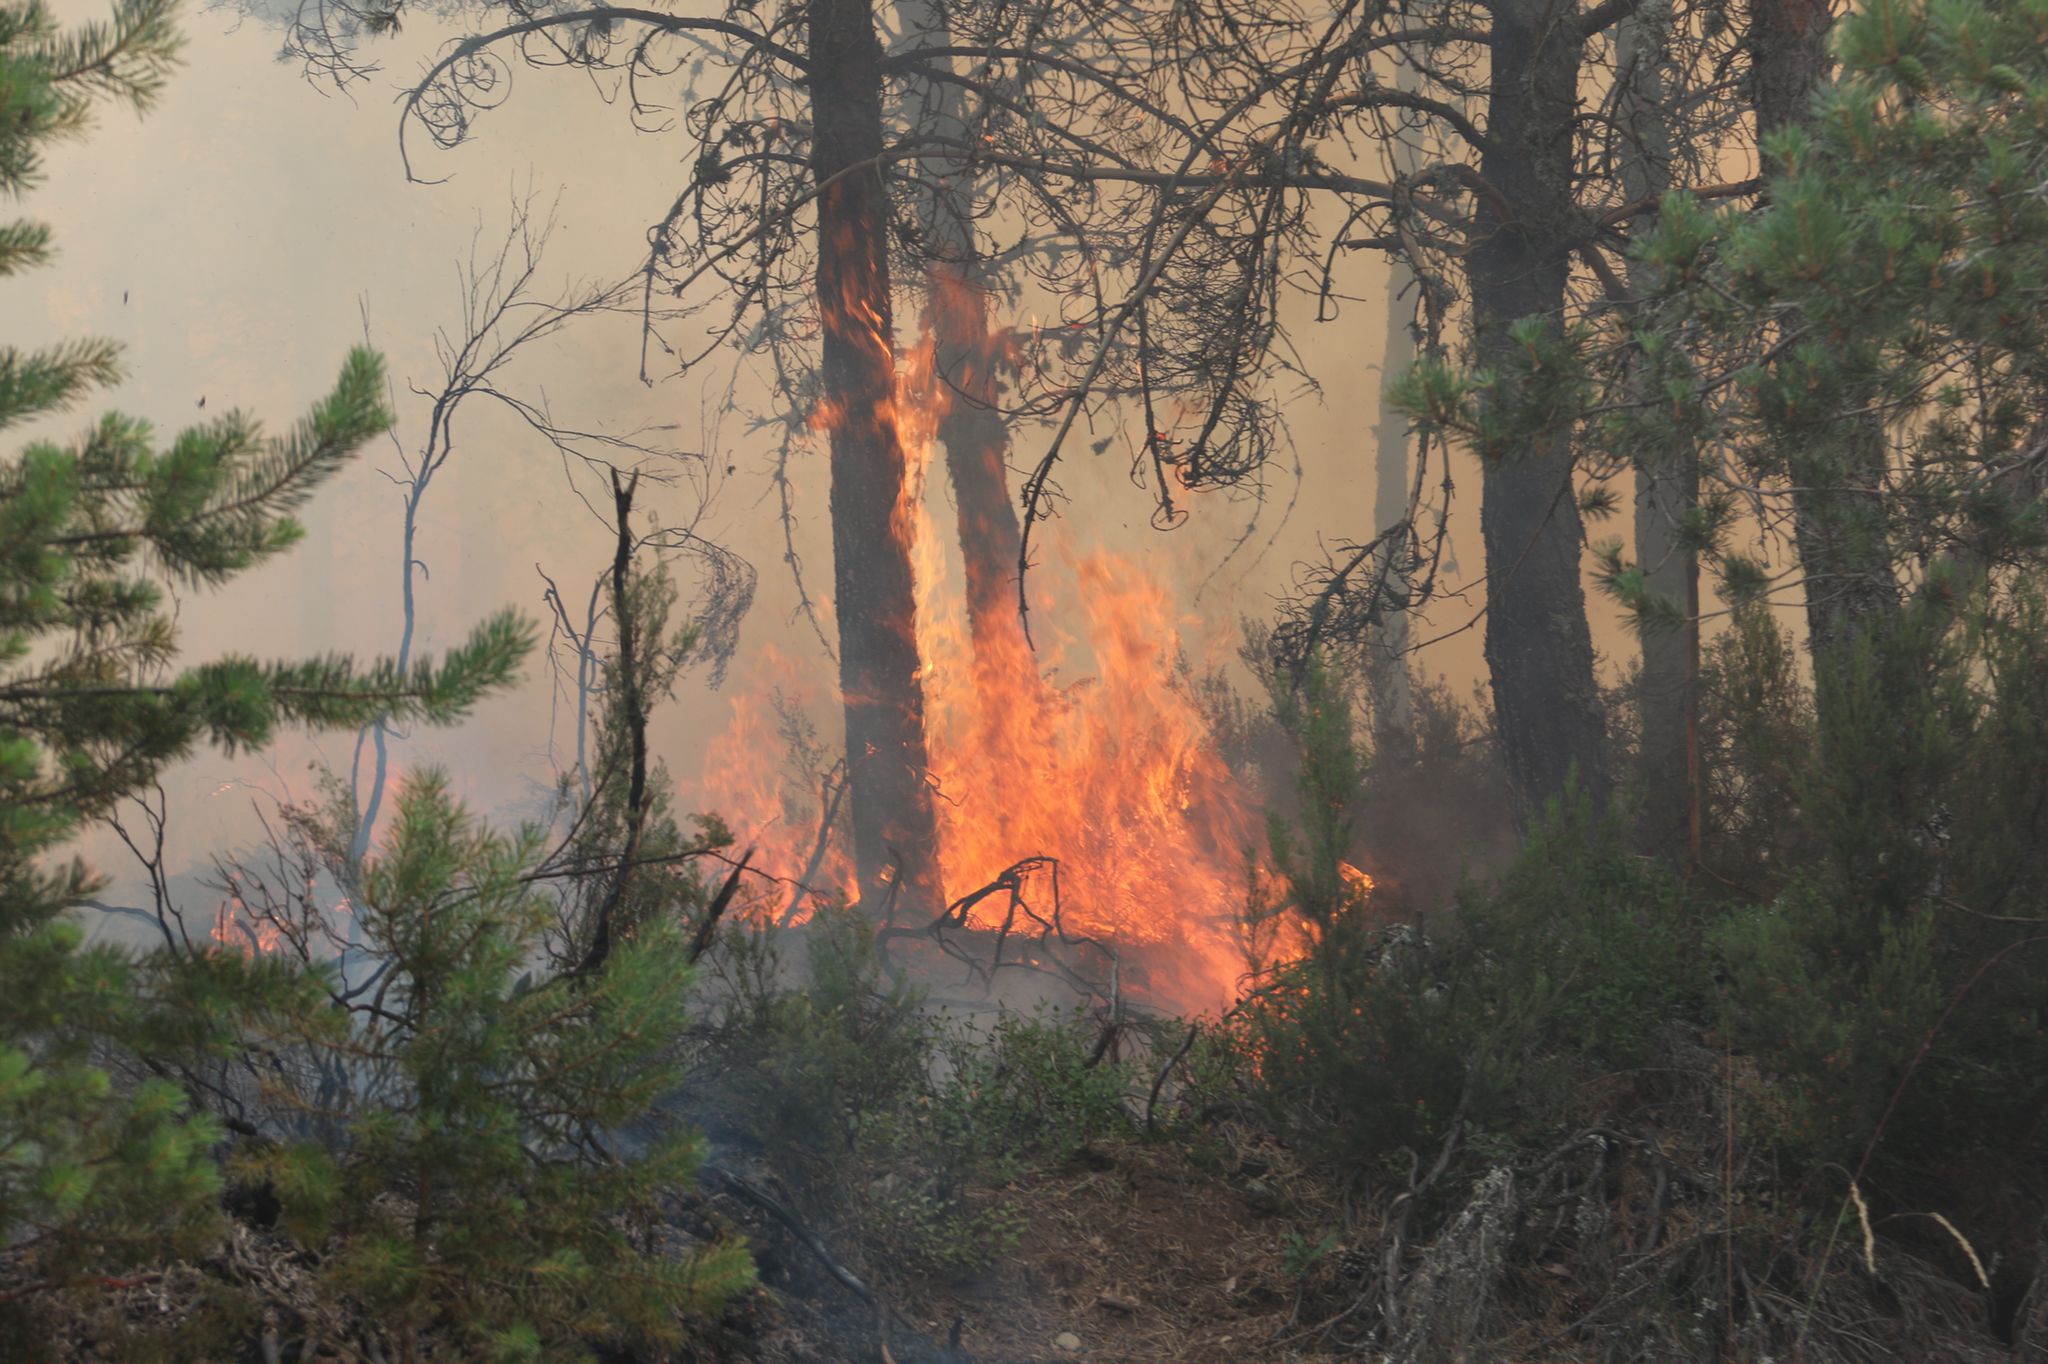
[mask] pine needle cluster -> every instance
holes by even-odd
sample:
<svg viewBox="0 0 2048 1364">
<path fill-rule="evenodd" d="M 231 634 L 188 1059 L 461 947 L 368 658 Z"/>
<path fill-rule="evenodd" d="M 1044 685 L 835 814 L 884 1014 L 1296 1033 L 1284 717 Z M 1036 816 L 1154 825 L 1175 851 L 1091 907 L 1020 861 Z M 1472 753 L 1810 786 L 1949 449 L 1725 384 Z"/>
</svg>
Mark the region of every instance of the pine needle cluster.
<svg viewBox="0 0 2048 1364">
<path fill-rule="evenodd" d="M 443 724 L 510 679 L 531 643 L 530 627 L 508 613 L 491 619 L 437 663 L 359 665 L 344 656 L 280 662 L 239 655 L 180 670 L 170 592 L 207 590 L 276 556 L 302 537 L 292 513 L 389 421 L 381 361 L 361 350 L 348 357 L 333 392 L 281 437 L 230 411 L 161 440 L 146 421 L 109 413 L 69 443 L 38 441 L 0 465 L 0 1260 L 32 1257 L 44 1284 L 57 1287 L 85 1268 L 143 1259 L 190 1241 L 213 1224 L 220 1126 L 163 1075 L 117 1083 L 107 1058 L 227 1045 L 237 966 L 223 961 L 209 983 L 172 980 L 157 963 L 110 944 L 89 944 L 70 912 L 101 883 L 82 863 L 56 856 L 61 846 L 203 743 L 233 751 L 266 744 L 282 725 L 358 725 L 382 713 Z M 0 191 L 17 198 L 37 183 L 46 146 L 84 131 L 93 107 L 110 100 L 147 110 L 177 62 L 171 0 L 120 0 L 108 22 L 61 28 L 40 0 L 0 5 Z M 0 346 L 0 430 L 67 411 L 122 374 L 117 346 L 89 339 L 34 351 Z M 12 275 L 49 259 L 51 234 L 40 223 L 0 225 L 0 275 Z"/>
</svg>

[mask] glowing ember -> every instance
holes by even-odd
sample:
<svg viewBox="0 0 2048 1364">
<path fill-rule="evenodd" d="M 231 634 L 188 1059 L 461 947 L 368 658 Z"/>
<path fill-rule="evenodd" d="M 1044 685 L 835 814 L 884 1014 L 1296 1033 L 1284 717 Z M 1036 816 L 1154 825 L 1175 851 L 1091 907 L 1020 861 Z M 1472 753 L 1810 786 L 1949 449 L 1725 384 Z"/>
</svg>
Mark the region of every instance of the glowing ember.
<svg viewBox="0 0 2048 1364">
<path fill-rule="evenodd" d="M 1071 931 L 1145 946 L 1170 979 L 1154 979 L 1152 993 L 1182 1008 L 1212 1008 L 1228 1000 L 1242 964 L 1232 928 L 1246 898 L 1249 854 L 1259 842 L 1258 825 L 1239 782 L 1212 745 L 1205 718 L 1175 673 L 1182 650 L 1182 618 L 1165 586 L 1133 559 L 1102 551 L 1052 565 L 1078 632 L 1049 621 L 1034 655 L 1020 637 L 971 639 L 963 593 L 950 579 L 944 543 L 931 522 L 925 484 L 947 387 L 933 378 L 930 339 L 904 357 L 895 413 L 911 464 L 905 519 L 917 577 L 917 630 L 946 894 L 958 898 L 982 887 L 1025 857 L 1057 860 L 1064 925 Z M 816 665 L 811 682 L 789 659 L 771 652 L 708 756 L 696 803 L 723 815 L 743 844 L 758 845 L 757 864 L 808 883 L 843 899 L 854 891 L 853 867 L 843 848 L 817 853 L 818 811 L 830 800 L 830 782 L 803 791 L 800 811 L 772 759 L 790 746 L 761 698 L 775 691 L 796 699 L 823 692 L 825 668 Z M 993 896 L 970 913 L 969 927 L 990 927 L 1007 900 Z M 1040 870 L 1028 892 L 1033 905 L 1050 909 L 1049 871 Z M 793 891 L 764 912 L 803 917 Z"/>
</svg>

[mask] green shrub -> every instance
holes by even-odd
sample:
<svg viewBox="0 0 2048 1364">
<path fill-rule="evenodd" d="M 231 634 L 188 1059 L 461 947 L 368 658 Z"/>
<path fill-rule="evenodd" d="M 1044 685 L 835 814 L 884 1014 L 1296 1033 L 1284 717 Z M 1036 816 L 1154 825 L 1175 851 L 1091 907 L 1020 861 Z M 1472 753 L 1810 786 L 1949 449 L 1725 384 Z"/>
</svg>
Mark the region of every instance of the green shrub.
<svg viewBox="0 0 2048 1364">
<path fill-rule="evenodd" d="M 1767 904 L 1735 915 L 1715 935 L 1727 976 L 1735 1033 L 1787 1090 L 1791 1108 L 1782 1139 L 1799 1155 L 1858 1168 L 1875 1142 L 1880 1162 L 1895 1169 L 1978 1151 L 2026 1161 L 2044 1153 L 2043 1104 L 2048 1096 L 2048 1044 L 2041 1001 L 2048 996 L 2048 956 L 2039 923 L 2048 870 L 2039 824 L 2048 795 L 2048 613 L 2034 591 L 1997 602 L 1981 589 L 1952 597 L 1929 595 L 1820 666 L 1820 735 L 1797 779 L 1801 810 L 1817 854 L 1794 883 Z"/>
<path fill-rule="evenodd" d="M 1721 879 L 1715 884 L 1767 897 L 1812 858 L 1813 850 L 1801 816 L 1797 779 L 1808 764 L 1814 739 L 1811 696 L 1800 676 L 1797 644 L 1765 605 L 1750 602 L 1735 609 L 1728 626 L 1706 645 L 1701 663 L 1699 733 L 1703 779 L 1703 860 Z"/>
<path fill-rule="evenodd" d="M 967 1026 L 948 1034 L 943 1048 L 944 1076 L 934 1094 L 933 1138 L 943 1152 L 984 1153 L 974 1159 L 993 1169 L 1025 1164 L 1054 1166 L 1065 1163 L 1083 1146 L 1100 1139 L 1128 1134 L 1132 1126 L 1126 1100 L 1135 1082 L 1130 1065 L 1097 1053 L 1098 1030 L 1080 1006 L 1065 1012 L 1048 1007 L 1031 1014 L 1005 1011 L 986 1027 Z"/>
<path fill-rule="evenodd" d="M 807 969 L 795 981 L 782 969 L 777 936 L 731 932 L 715 965 L 727 990 L 726 1011 L 699 1059 L 723 1121 L 737 1124 L 762 1144 L 776 1170 L 797 1180 L 819 1212 L 887 1266 L 955 1278 L 980 1274 L 1015 1243 L 1025 1220 L 1008 1186 L 1032 1173 L 1061 1165 L 1086 1143 L 1133 1131 L 1126 1101 L 1135 1084 L 1128 1065 L 1095 1053 L 1099 1032 L 1084 1011 L 1002 1012 L 986 1023 L 953 1021 L 927 1008 L 924 992 L 891 980 L 878 949 L 873 925 L 844 909 L 827 909 L 803 928 Z"/>
<path fill-rule="evenodd" d="M 929 1062 L 938 1037 L 919 990 L 885 980 L 872 926 L 844 908 L 826 907 L 801 930 L 807 967 L 800 981 L 788 978 L 777 934 L 729 933 L 719 963 L 726 988 L 722 1014 L 702 1065 L 715 1076 L 721 1100 L 766 1147 L 779 1166 L 822 1185 L 835 1183 L 857 1158 L 874 1122 L 927 1089 Z"/>
<path fill-rule="evenodd" d="M 1701 1016 L 1707 983 L 1697 964 L 1698 927 L 1682 883 L 1660 862 L 1629 852 L 1617 822 L 1599 817 L 1580 798 L 1555 801 L 1530 833 L 1522 851 L 1493 888 L 1469 890 L 1459 903 L 1458 922 L 1447 938 L 1445 969 L 1452 980 L 1487 999 L 1482 1011 L 1494 1025 L 1488 1051 L 1504 1067 L 1564 1054 L 1589 1067 L 1621 1069 L 1644 1063 L 1673 1019 Z"/>
<path fill-rule="evenodd" d="M 1560 1077 L 1642 1064 L 1674 1018 L 1700 1014 L 1708 993 L 1696 953 L 1697 926 L 1682 885 L 1658 863 L 1629 853 L 1614 824 L 1574 798 L 1553 802 L 1514 861 L 1491 887 L 1467 886 L 1452 914 L 1433 924 L 1388 922 L 1338 866 L 1362 776 L 1345 706 L 1334 690 L 1313 675 L 1282 715 L 1303 747 L 1303 833 L 1277 828 L 1273 847 L 1287 887 L 1277 912 L 1297 930 L 1300 951 L 1272 967 L 1243 1013 L 1241 1048 L 1257 1069 L 1256 1100 L 1273 1119 L 1348 1163 L 1371 1163 L 1399 1149 L 1433 1144 L 1456 1117 L 1509 1130 L 1554 1115 Z"/>
<path fill-rule="evenodd" d="M 613 1138 L 682 1083 L 671 1049 L 683 1026 L 687 944 L 676 921 L 642 920 L 593 971 L 541 971 L 559 907 L 530 876 L 543 842 L 536 827 L 500 836 L 458 807 L 437 775 L 412 778 L 400 793 L 387 851 L 360 870 L 354 909 L 363 948 L 378 972 L 346 992 L 331 978 L 267 1020 L 254 1054 L 279 1058 L 265 1087 L 272 1110 L 317 1118 L 317 1139 L 245 1147 L 235 1172 L 276 1190 L 286 1230 L 322 1256 L 324 1278 L 395 1334 L 450 1332 L 479 1358 L 578 1358 L 592 1339 L 676 1337 L 676 1309 L 707 1307 L 750 1280 L 751 1261 L 735 1247 L 678 1260 L 643 1251 L 628 1220 L 692 1178 L 698 1144 L 688 1134 L 666 1133 L 630 1155 Z"/>
</svg>

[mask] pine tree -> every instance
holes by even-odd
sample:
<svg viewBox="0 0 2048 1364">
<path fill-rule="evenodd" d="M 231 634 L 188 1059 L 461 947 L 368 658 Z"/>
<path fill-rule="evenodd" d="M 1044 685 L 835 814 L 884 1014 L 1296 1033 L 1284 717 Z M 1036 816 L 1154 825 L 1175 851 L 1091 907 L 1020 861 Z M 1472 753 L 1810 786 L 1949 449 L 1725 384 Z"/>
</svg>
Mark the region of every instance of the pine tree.
<svg viewBox="0 0 2048 1364">
<path fill-rule="evenodd" d="M 329 1288 L 365 1306 L 366 1329 L 384 1334 L 408 1360 L 452 1339 L 468 1358 L 583 1358 L 592 1341 L 676 1343 L 681 1309 L 709 1309 L 752 1280 L 753 1262 L 741 1246 L 720 1244 L 683 1255 L 660 1243 L 659 1199 L 690 1185 L 702 1143 L 663 1111 L 684 1084 L 678 1049 L 691 966 L 738 888 L 737 868 L 714 899 L 692 867 L 721 833 L 688 839 L 675 824 L 667 775 L 646 753 L 647 709 L 668 698 L 698 633 L 669 621 L 676 593 L 664 571 L 635 572 L 631 479 L 616 482 L 618 541 L 609 584 L 616 645 L 608 659 L 592 794 L 571 808 L 568 831 L 552 849 L 540 823 L 501 834 L 458 806 L 439 773 L 416 775 L 401 790 L 381 855 L 358 860 L 352 800 L 340 793 L 329 811 L 290 814 L 287 855 L 232 872 L 244 913 L 305 967 L 306 990 L 277 993 L 243 1035 L 260 1077 L 258 1139 L 237 1154 L 237 1171 L 277 1193 L 286 1230 L 319 1258 Z M 301 868 L 318 867 L 351 885 L 348 943 L 368 969 L 354 984 L 328 969 L 344 940 Z"/>
<path fill-rule="evenodd" d="M 1595 338 L 1558 363 L 1612 445 L 1654 458 L 1678 438 L 1722 453 L 1684 534 L 1719 574 L 1722 597 L 1745 605 L 1724 656 L 1749 715 L 1732 715 L 1790 768 L 1779 794 L 1751 789 L 1740 824 L 1783 808 L 1813 855 L 1763 913 L 1739 917 L 1723 937 L 1735 1016 L 1800 1102 L 1799 1144 L 1864 1174 L 1874 1160 L 1968 1163 L 1963 1151 L 2038 1162 L 2044 1048 L 2035 1013 L 2043 988 L 2036 907 L 2048 875 L 2038 830 L 2048 790 L 2048 625 L 2040 590 L 2048 548 L 2048 326 L 2032 302 L 2048 282 L 2048 46 L 2048 4 L 2040 0 L 1873 0 L 1835 23 L 1839 76 L 1813 98 L 1809 117 L 1767 129 L 1768 201 L 1759 211 L 1712 213 L 1686 194 L 1672 196 L 1637 257 L 1648 300 L 1637 330 L 1604 355 Z M 1814 657 L 1811 718 L 1788 726 L 1781 701 L 1790 672 L 1759 606 L 1782 579 L 1758 553 L 1758 526 L 1793 529 Z M 1647 619 L 1673 614 L 1614 546 L 1605 552 L 1605 586 Z M 1661 384 L 1650 400 L 1617 400 L 1617 353 L 1645 357 Z"/>
<path fill-rule="evenodd" d="M 302 534 L 291 514 L 363 444 L 388 426 L 381 361 L 360 350 L 348 357 L 334 391 L 281 437 L 236 411 L 219 414 L 160 445 L 147 422 L 110 413 L 68 446 L 38 441 L 0 468 L 0 1248 L 0 1257 L 35 1256 L 40 1287 L 60 1286 L 88 1268 L 155 1254 L 167 1233 L 197 1233 L 209 1222 L 219 1127 L 166 1078 L 117 1085 L 106 1064 L 108 1047 L 146 1056 L 227 1041 L 237 965 L 224 960 L 203 979 L 176 977 L 114 945 L 89 945 L 70 913 L 100 882 L 80 861 L 51 860 L 64 843 L 204 742 L 231 753 L 264 745 L 282 725 L 354 726 L 380 713 L 447 724 L 511 678 L 530 644 L 530 629 L 510 613 L 492 618 L 438 664 L 355 663 L 342 655 L 285 663 L 237 655 L 176 672 L 177 637 L 166 589 L 208 590 L 288 549 Z M 62 30 L 40 0 L 0 4 L 0 187 L 18 198 L 37 182 L 44 147 L 83 130 L 94 105 L 111 100 L 147 111 L 177 60 L 172 0 L 119 0 L 110 21 Z M 0 348 L 0 428 L 66 410 L 122 374 L 117 346 L 90 339 L 36 351 Z M 50 258 L 48 228 L 18 221 L 0 226 L 0 275 L 13 275 Z"/>
<path fill-rule="evenodd" d="M 544 829 L 495 833 L 451 799 L 442 776 L 427 772 L 402 786 L 385 851 L 363 866 L 352 908 L 375 988 L 304 994 L 250 1037 L 258 1054 L 284 1056 L 264 1094 L 271 1113 L 305 1119 L 311 1135 L 291 1143 L 249 1143 L 236 1168 L 277 1191 L 287 1232 L 318 1256 L 327 1286 L 364 1306 L 367 1320 L 411 1358 L 452 1337 L 465 1358 L 582 1358 L 595 1340 L 678 1341 L 677 1308 L 709 1308 L 752 1280 L 752 1258 L 736 1244 L 679 1256 L 660 1244 L 651 1215 L 661 1195 L 690 1186 L 701 1150 L 697 1135 L 653 1115 L 683 1081 L 674 1043 L 682 1035 L 691 941 L 681 914 L 652 912 L 667 885 L 671 904 L 689 885 L 643 867 L 634 921 L 623 923 L 599 967 L 573 950 L 564 970 L 541 965 L 568 917 L 571 948 L 588 941 L 589 898 L 549 894 L 557 879 L 608 888 L 620 868 L 543 859 Z M 313 832 L 330 867 L 339 865 L 347 845 L 346 821 Z M 676 844 L 674 828 L 660 820 L 649 849 Z M 273 908 L 288 938 L 309 926 Z"/>
</svg>

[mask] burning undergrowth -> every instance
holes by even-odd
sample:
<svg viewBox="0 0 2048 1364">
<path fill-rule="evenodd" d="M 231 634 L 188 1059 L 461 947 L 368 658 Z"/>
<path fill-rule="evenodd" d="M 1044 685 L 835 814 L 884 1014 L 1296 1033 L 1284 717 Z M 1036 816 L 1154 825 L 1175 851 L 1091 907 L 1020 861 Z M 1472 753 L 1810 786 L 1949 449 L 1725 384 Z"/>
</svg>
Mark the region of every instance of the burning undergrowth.
<svg viewBox="0 0 2048 1364">
<path fill-rule="evenodd" d="M 1134 557 L 1103 551 L 1065 556 L 1036 573 L 1038 647 L 1013 622 L 975 621 L 931 512 L 927 473 L 951 396 L 927 339 L 905 357 L 893 411 L 909 464 L 899 527 L 915 570 L 921 706 L 931 764 L 923 776 L 934 803 L 946 914 L 910 926 L 1012 936 L 1130 958 L 1123 983 L 1164 1007 L 1189 1011 L 1227 1006 L 1243 964 L 1236 919 L 1264 854 L 1258 791 L 1225 762 L 1187 669 L 1189 653 L 1215 655 L 1226 639 L 1191 637 L 1191 621 L 1157 573 Z M 862 898 L 848 828 L 852 780 L 808 716 L 833 689 L 822 668 L 770 650 L 764 652 L 709 752 L 692 798 L 718 814 L 778 882 L 747 909 L 759 921 L 802 923 L 822 904 Z M 869 914 L 896 927 L 894 895 Z M 795 761 L 779 774 L 761 759 L 779 750 Z"/>
</svg>

